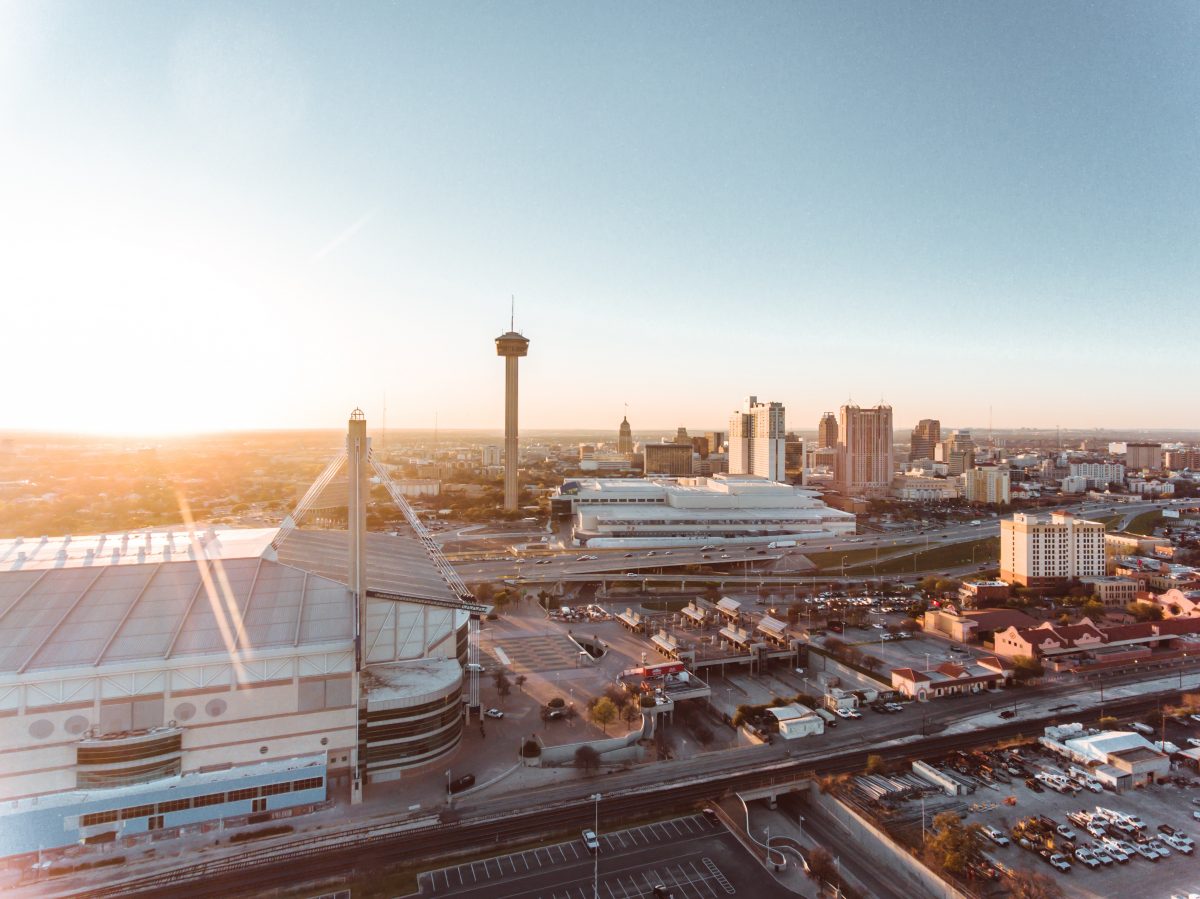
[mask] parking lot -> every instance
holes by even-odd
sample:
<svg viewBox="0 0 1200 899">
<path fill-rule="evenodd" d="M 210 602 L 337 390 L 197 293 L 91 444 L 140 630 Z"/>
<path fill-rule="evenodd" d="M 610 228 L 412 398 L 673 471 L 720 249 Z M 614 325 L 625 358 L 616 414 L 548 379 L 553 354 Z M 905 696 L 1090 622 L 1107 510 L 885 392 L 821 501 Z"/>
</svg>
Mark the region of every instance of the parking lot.
<svg viewBox="0 0 1200 899">
<path fill-rule="evenodd" d="M 1097 805 L 1124 814 L 1138 814 L 1146 825 L 1146 836 L 1159 836 L 1159 825 L 1164 824 L 1195 839 L 1200 832 L 1200 822 L 1193 819 L 1193 811 L 1200 811 L 1200 788 L 1161 784 L 1116 794 L 1107 790 L 1097 794 L 1084 789 L 1072 796 L 1047 789 L 1040 793 L 1030 790 L 1018 776 L 1013 781 L 978 790 L 970 799 L 966 821 L 996 827 L 1012 841 L 1005 848 L 987 842 L 986 853 L 1007 867 L 1037 870 L 1055 878 L 1068 896 L 1090 899 L 1125 895 L 1148 899 L 1164 899 L 1196 889 L 1200 883 L 1200 859 L 1169 849 L 1171 855 L 1151 861 L 1135 854 L 1124 864 L 1115 863 L 1092 869 L 1071 857 L 1071 870 L 1060 874 L 1034 852 L 1019 847 L 1012 834 L 1013 825 L 1031 816 L 1044 816 L 1074 832 L 1076 846 L 1095 846 L 1099 841 L 1079 826 L 1068 821 L 1067 814 L 1084 810 L 1095 812 Z M 1032 772 L 1066 771 L 1065 761 L 1053 754 L 1022 751 L 1026 765 Z M 1015 806 L 1004 805 L 1005 797 L 1015 797 Z"/>
<path fill-rule="evenodd" d="M 742 892 L 768 895 L 777 885 L 725 829 L 697 814 L 600 835 L 598 856 L 593 856 L 579 839 L 421 873 L 418 881 L 421 895 L 453 897 L 541 897 L 549 899 L 592 899 L 593 864 L 599 863 L 599 895 L 605 899 L 637 899 L 654 896 L 654 888 L 661 884 L 677 899 L 717 899 Z"/>
</svg>

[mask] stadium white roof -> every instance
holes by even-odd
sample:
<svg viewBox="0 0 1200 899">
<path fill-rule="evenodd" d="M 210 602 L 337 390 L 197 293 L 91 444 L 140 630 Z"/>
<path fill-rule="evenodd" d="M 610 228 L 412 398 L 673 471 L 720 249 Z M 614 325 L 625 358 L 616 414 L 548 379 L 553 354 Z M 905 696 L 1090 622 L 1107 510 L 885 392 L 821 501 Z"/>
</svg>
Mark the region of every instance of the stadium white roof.
<svg viewBox="0 0 1200 899">
<path fill-rule="evenodd" d="M 0 572 L 0 673 L 20 674 L 47 669 L 99 666 L 113 662 L 147 660 L 239 651 L 352 641 L 353 609 L 345 585 L 277 562 L 253 558 L 104 565 Z"/>
<path fill-rule="evenodd" d="M 272 558 L 270 547 L 278 529 L 203 531 L 190 536 L 183 530 L 0 541 L 0 675 L 141 661 L 162 661 L 191 656 L 334 644 L 352 644 L 354 612 L 347 586 L 347 531 L 290 531 Z M 415 599 L 458 600 L 415 538 L 373 533 L 367 539 L 368 587 Z"/>
</svg>

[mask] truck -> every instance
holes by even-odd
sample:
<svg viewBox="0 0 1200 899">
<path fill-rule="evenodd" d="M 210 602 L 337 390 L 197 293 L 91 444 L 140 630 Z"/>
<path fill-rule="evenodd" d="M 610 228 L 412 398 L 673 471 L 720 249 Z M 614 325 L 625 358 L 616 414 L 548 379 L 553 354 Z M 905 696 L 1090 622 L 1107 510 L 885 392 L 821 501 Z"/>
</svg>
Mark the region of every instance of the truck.
<svg viewBox="0 0 1200 899">
<path fill-rule="evenodd" d="M 767 544 L 769 549 L 776 549 L 796 547 L 798 542 L 795 540 L 781 540 L 779 541 L 773 541 Z"/>
<path fill-rule="evenodd" d="M 834 714 L 827 710 L 818 708 L 819 709 L 814 709 L 814 713 L 825 721 L 827 727 L 837 727 L 838 718 Z"/>
</svg>

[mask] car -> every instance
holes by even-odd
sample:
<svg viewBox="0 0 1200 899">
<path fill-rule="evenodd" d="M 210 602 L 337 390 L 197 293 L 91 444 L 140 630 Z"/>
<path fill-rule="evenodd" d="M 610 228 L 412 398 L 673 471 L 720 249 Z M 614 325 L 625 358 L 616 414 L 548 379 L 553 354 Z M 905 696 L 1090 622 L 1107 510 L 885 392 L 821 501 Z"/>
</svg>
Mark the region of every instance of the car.
<svg viewBox="0 0 1200 899">
<path fill-rule="evenodd" d="M 1098 847 L 1092 850 L 1092 855 L 1101 865 L 1108 866 L 1114 863 L 1112 856 L 1103 848 Z"/>
<path fill-rule="evenodd" d="M 1010 840 L 1001 831 L 994 827 L 989 826 L 985 826 L 981 829 L 985 836 L 998 846 L 1004 847 L 1010 845 Z"/>
<path fill-rule="evenodd" d="M 1194 747 L 1200 748 L 1200 738 L 1193 738 L 1189 737 L 1186 741 L 1188 744 Z"/>
<path fill-rule="evenodd" d="M 657 883 L 652 890 L 652 895 L 657 899 L 673 899 L 674 895 L 663 883 Z"/>
<path fill-rule="evenodd" d="M 1148 860 L 1157 862 L 1160 856 L 1158 852 L 1145 845 L 1135 845 L 1133 848 L 1134 852 Z"/>
<path fill-rule="evenodd" d="M 581 838 L 585 846 L 589 852 L 594 853 L 598 852 L 600 847 L 599 841 L 595 832 L 591 829 L 584 829 L 581 833 Z"/>
<path fill-rule="evenodd" d="M 1173 836 L 1180 832 L 1168 824 L 1165 823 L 1158 825 L 1157 830 L 1163 834 Z"/>
<path fill-rule="evenodd" d="M 838 708 L 833 711 L 839 717 L 845 719 L 849 719 L 851 716 L 848 710 L 842 708 Z"/>
<path fill-rule="evenodd" d="M 484 713 L 486 717 L 493 719 L 502 719 L 504 716 L 504 712 L 497 708 L 489 708 Z"/>
<path fill-rule="evenodd" d="M 632 558 L 634 554 L 632 553 L 626 553 L 625 555 L 624 553 L 624 558 Z"/>
<path fill-rule="evenodd" d="M 1071 865 L 1061 853 L 1054 853 L 1046 860 L 1050 865 L 1063 873 L 1068 873 L 1071 869 Z"/>
<path fill-rule="evenodd" d="M 567 710 L 563 708 L 555 708 L 551 709 L 544 709 L 542 713 L 543 719 L 547 721 L 556 720 L 564 718 L 568 715 Z"/>
<path fill-rule="evenodd" d="M 1076 831 L 1066 824 L 1060 824 L 1054 829 L 1058 834 L 1066 839 L 1071 840 L 1076 839 L 1077 835 Z"/>
<path fill-rule="evenodd" d="M 1099 868 L 1101 864 L 1089 850 L 1085 848 L 1079 848 L 1075 850 L 1074 856 L 1076 860 L 1091 869 Z"/>
<path fill-rule="evenodd" d="M 483 665 L 476 663 L 467 663 L 464 667 L 464 671 L 468 673 L 483 673 L 484 669 Z"/>
<path fill-rule="evenodd" d="M 1004 719 L 1010 719 L 1016 717 L 1016 711 L 1011 709 L 1007 709 L 1000 712 L 999 716 Z"/>
<path fill-rule="evenodd" d="M 1182 839 L 1176 836 L 1168 836 L 1163 839 L 1169 846 L 1185 855 L 1191 855 L 1194 850 L 1194 844 L 1189 840 Z"/>
<path fill-rule="evenodd" d="M 1107 835 L 1107 830 L 1099 821 L 1093 820 L 1085 826 L 1085 830 L 1092 836 L 1098 839 L 1106 835 Z"/>
<path fill-rule="evenodd" d="M 474 785 L 476 780 L 474 774 L 466 774 L 452 781 L 450 785 L 450 793 L 456 793 L 466 789 Z"/>
<path fill-rule="evenodd" d="M 1189 716 L 1190 720 L 1196 723 L 1200 724 L 1200 714 L 1191 714 Z"/>
<path fill-rule="evenodd" d="M 848 714 L 851 719 L 861 719 L 862 715 L 857 710 L 852 709 L 848 710 Z"/>
<path fill-rule="evenodd" d="M 1166 858 L 1170 856 L 1171 852 L 1161 840 L 1156 838 L 1148 841 L 1145 845 L 1150 849 L 1158 853 L 1159 857 Z"/>
<path fill-rule="evenodd" d="M 638 573 L 630 571 L 632 572 L 627 572 L 625 576 L 630 578 L 634 578 L 638 577 Z"/>
<path fill-rule="evenodd" d="M 715 808 L 711 807 L 706 807 L 702 809 L 703 816 L 709 821 L 715 823 L 719 821 L 719 817 Z"/>
</svg>

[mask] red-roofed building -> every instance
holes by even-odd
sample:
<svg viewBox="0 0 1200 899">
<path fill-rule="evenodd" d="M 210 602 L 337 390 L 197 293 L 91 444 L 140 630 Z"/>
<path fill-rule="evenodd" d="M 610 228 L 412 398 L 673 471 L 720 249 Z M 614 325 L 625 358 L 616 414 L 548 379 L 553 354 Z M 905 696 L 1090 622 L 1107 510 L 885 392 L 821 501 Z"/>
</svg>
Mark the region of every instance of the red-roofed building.
<svg viewBox="0 0 1200 899">
<path fill-rule="evenodd" d="M 984 657 L 979 659 L 956 662 L 945 662 L 928 671 L 920 671 L 910 668 L 898 668 L 891 671 L 893 689 L 911 698 L 924 701 L 937 697 L 975 693 L 1004 687 L 1012 677 L 1014 671 L 997 657 Z"/>
<path fill-rule="evenodd" d="M 1047 622 L 1036 628 L 1022 629 L 1011 627 L 995 635 L 994 652 L 1009 659 L 1016 656 L 1049 657 L 1120 647 L 1162 648 L 1177 642 L 1192 643 L 1200 650 L 1200 618 L 1179 618 L 1163 621 L 1098 627 L 1085 617 L 1078 625 L 1060 626 Z"/>
</svg>

